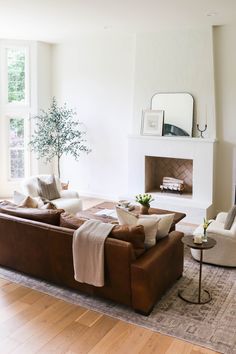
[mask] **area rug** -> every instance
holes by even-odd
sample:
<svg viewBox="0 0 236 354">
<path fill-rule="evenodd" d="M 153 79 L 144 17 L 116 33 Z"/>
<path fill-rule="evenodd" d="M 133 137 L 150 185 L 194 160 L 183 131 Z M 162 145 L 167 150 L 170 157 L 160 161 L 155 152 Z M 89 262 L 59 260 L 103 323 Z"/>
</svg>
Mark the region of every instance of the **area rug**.
<svg viewBox="0 0 236 354">
<path fill-rule="evenodd" d="M 211 291 L 212 297 L 212 301 L 204 305 L 193 305 L 185 302 L 178 297 L 178 290 L 187 288 L 192 290 L 195 285 L 197 288 L 199 269 L 199 264 L 192 259 L 188 248 L 185 248 L 185 254 L 184 273 L 182 278 L 170 289 L 156 305 L 151 314 L 147 317 L 137 314 L 127 307 L 105 300 L 94 298 L 38 280 L 4 268 L 0 268 L 0 277 L 10 280 L 74 304 L 82 306 L 128 322 L 137 325 L 196 344 L 222 353 L 231 354 L 236 354 L 236 269 L 213 266 L 207 265 L 203 265 L 203 280 L 204 287 Z M 185 225 L 179 225 L 179 230 L 187 234 L 192 232 L 192 228 Z"/>
</svg>

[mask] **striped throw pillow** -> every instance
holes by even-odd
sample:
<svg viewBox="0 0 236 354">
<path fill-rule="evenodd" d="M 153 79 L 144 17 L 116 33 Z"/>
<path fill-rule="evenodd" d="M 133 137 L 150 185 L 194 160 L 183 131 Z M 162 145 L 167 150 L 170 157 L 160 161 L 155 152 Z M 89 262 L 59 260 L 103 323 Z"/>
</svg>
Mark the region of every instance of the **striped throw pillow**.
<svg viewBox="0 0 236 354">
<path fill-rule="evenodd" d="M 47 182 L 44 181 L 39 178 L 37 178 L 38 182 L 38 190 L 39 196 L 48 200 L 52 200 L 60 198 L 60 195 L 58 190 L 57 187 L 54 175 L 52 175 L 50 180 Z"/>
</svg>

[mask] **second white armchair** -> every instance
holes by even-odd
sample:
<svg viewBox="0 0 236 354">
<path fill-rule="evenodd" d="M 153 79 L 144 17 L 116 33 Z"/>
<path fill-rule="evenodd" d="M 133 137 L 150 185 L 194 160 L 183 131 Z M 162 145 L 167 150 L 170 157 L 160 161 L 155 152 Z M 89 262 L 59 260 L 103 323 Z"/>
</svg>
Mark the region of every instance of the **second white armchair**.
<svg viewBox="0 0 236 354">
<path fill-rule="evenodd" d="M 204 252 L 203 253 L 203 262 L 218 265 L 225 266 L 236 267 L 236 217 L 229 231 L 224 228 L 227 215 L 228 213 L 222 212 L 217 215 L 216 220 L 212 220 L 212 221 L 207 230 L 207 235 L 215 239 L 217 243 L 215 247 Z M 201 259 L 200 258 L 200 252 L 197 250 L 191 249 L 192 256 L 197 260 Z M 196 234 L 203 233 L 202 224 L 193 232 Z"/>
</svg>

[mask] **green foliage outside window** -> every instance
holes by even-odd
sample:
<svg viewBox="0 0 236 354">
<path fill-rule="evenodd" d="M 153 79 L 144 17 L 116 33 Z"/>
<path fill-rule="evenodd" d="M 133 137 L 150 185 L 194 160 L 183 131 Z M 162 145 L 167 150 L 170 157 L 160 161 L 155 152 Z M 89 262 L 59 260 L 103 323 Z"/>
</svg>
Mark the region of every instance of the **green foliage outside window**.
<svg viewBox="0 0 236 354">
<path fill-rule="evenodd" d="M 7 52 L 8 79 L 8 101 L 9 103 L 14 102 L 19 102 L 24 101 L 25 97 L 25 53 L 24 49 L 8 49 Z"/>
</svg>

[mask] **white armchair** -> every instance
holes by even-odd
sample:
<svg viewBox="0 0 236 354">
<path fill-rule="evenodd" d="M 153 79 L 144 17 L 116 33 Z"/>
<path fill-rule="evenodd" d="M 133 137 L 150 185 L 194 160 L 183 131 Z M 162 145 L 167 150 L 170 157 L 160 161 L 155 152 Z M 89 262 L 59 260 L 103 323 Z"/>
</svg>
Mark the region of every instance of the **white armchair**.
<svg viewBox="0 0 236 354">
<path fill-rule="evenodd" d="M 57 208 L 62 209 L 69 213 L 75 214 L 79 211 L 82 210 L 82 201 L 79 197 L 79 193 L 73 190 L 62 190 L 61 183 L 58 177 L 55 176 L 56 184 L 57 184 L 57 188 L 60 194 L 60 198 L 51 201 Z M 39 196 L 38 191 L 38 185 L 37 178 L 39 178 L 45 181 L 49 179 L 50 175 L 36 175 L 38 176 L 33 176 L 26 179 L 22 182 L 22 193 L 26 195 L 30 195 L 32 197 L 37 197 Z"/>
<path fill-rule="evenodd" d="M 207 235 L 215 239 L 217 243 L 216 246 L 211 249 L 207 250 L 203 252 L 203 262 L 224 266 L 236 267 L 236 217 L 230 230 L 225 230 L 224 226 L 227 215 L 228 214 L 224 212 L 222 212 L 217 215 L 216 220 L 212 220 L 212 221 L 207 230 Z M 200 251 L 191 248 L 191 253 L 194 259 L 199 260 L 200 258 Z M 193 233 L 196 234 L 203 233 L 203 228 L 201 224 Z"/>
</svg>

